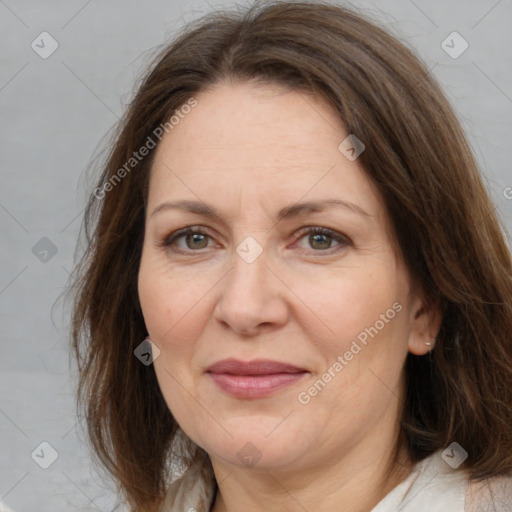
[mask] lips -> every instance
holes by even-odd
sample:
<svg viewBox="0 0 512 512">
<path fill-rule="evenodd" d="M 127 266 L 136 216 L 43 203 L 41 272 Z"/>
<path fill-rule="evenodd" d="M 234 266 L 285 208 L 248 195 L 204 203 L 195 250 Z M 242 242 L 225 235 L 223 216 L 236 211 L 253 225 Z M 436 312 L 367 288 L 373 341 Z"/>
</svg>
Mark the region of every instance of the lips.
<svg viewBox="0 0 512 512">
<path fill-rule="evenodd" d="M 297 373 L 307 371 L 303 369 L 290 364 L 269 360 L 259 359 L 246 362 L 234 359 L 227 359 L 217 362 L 208 367 L 206 371 L 210 373 L 222 374 L 245 375 L 267 375 L 281 373 Z"/>
<path fill-rule="evenodd" d="M 309 373 L 306 369 L 282 362 L 261 359 L 249 361 L 242 361 L 234 359 L 226 359 L 215 363 L 207 368 L 206 372 L 220 389 L 229 395 L 239 398 L 260 398 L 268 396 L 295 383 Z"/>
</svg>

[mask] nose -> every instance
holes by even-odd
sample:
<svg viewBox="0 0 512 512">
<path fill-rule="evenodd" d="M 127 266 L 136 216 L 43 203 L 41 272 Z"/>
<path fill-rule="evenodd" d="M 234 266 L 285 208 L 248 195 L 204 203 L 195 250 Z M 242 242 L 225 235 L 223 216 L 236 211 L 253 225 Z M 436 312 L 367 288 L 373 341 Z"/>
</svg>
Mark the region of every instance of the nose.
<svg viewBox="0 0 512 512">
<path fill-rule="evenodd" d="M 214 318 L 225 326 L 240 335 L 252 337 L 266 330 L 271 330 L 285 324 L 289 313 L 286 298 L 287 287 L 279 278 L 276 271 L 270 268 L 266 251 L 263 251 L 254 261 L 249 262 L 235 252 L 233 266 L 219 284 L 220 288 L 219 297 L 214 310 Z"/>
</svg>

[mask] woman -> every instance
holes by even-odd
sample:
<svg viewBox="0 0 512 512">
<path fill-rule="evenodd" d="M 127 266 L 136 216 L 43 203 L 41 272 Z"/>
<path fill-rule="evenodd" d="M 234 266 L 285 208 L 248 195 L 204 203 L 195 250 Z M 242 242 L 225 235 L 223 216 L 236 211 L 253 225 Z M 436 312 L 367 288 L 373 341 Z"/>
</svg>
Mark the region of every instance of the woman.
<svg viewBox="0 0 512 512">
<path fill-rule="evenodd" d="M 355 12 L 331 4 L 280 2 L 254 6 L 246 11 L 210 15 L 190 26 L 161 53 L 141 84 L 121 124 L 103 173 L 90 199 L 85 221 L 88 248 L 76 273 L 73 340 L 80 371 L 79 402 L 84 406 L 94 451 L 113 476 L 131 511 L 305 510 L 375 512 L 512 510 L 512 268 L 510 254 L 461 126 L 435 80 L 403 44 Z"/>
</svg>

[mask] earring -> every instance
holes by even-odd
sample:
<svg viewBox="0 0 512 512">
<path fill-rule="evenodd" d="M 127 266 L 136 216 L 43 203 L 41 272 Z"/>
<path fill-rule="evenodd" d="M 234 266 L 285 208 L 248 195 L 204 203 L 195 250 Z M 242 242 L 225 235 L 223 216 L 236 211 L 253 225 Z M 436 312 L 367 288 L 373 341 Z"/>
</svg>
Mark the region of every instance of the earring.
<svg viewBox="0 0 512 512">
<path fill-rule="evenodd" d="M 432 343 L 428 342 L 425 342 L 426 345 L 430 347 L 431 345 L 432 347 Z"/>
</svg>

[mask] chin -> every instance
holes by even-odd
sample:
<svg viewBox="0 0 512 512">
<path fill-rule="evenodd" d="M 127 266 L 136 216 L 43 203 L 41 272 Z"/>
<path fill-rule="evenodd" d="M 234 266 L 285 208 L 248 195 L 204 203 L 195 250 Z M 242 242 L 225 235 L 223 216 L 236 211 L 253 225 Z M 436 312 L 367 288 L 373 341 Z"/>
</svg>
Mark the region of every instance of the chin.
<svg viewBox="0 0 512 512">
<path fill-rule="evenodd" d="M 310 438 L 301 428 L 295 428 L 291 425 L 284 426 L 283 418 L 266 417 L 260 421 L 253 416 L 251 427 L 247 425 L 247 417 L 231 420 L 226 427 L 232 437 L 225 433 L 219 437 L 211 438 L 211 431 L 202 433 L 195 442 L 199 445 L 213 458 L 217 458 L 228 464 L 251 469 L 277 468 L 294 464 L 314 449 L 311 445 Z"/>
</svg>

